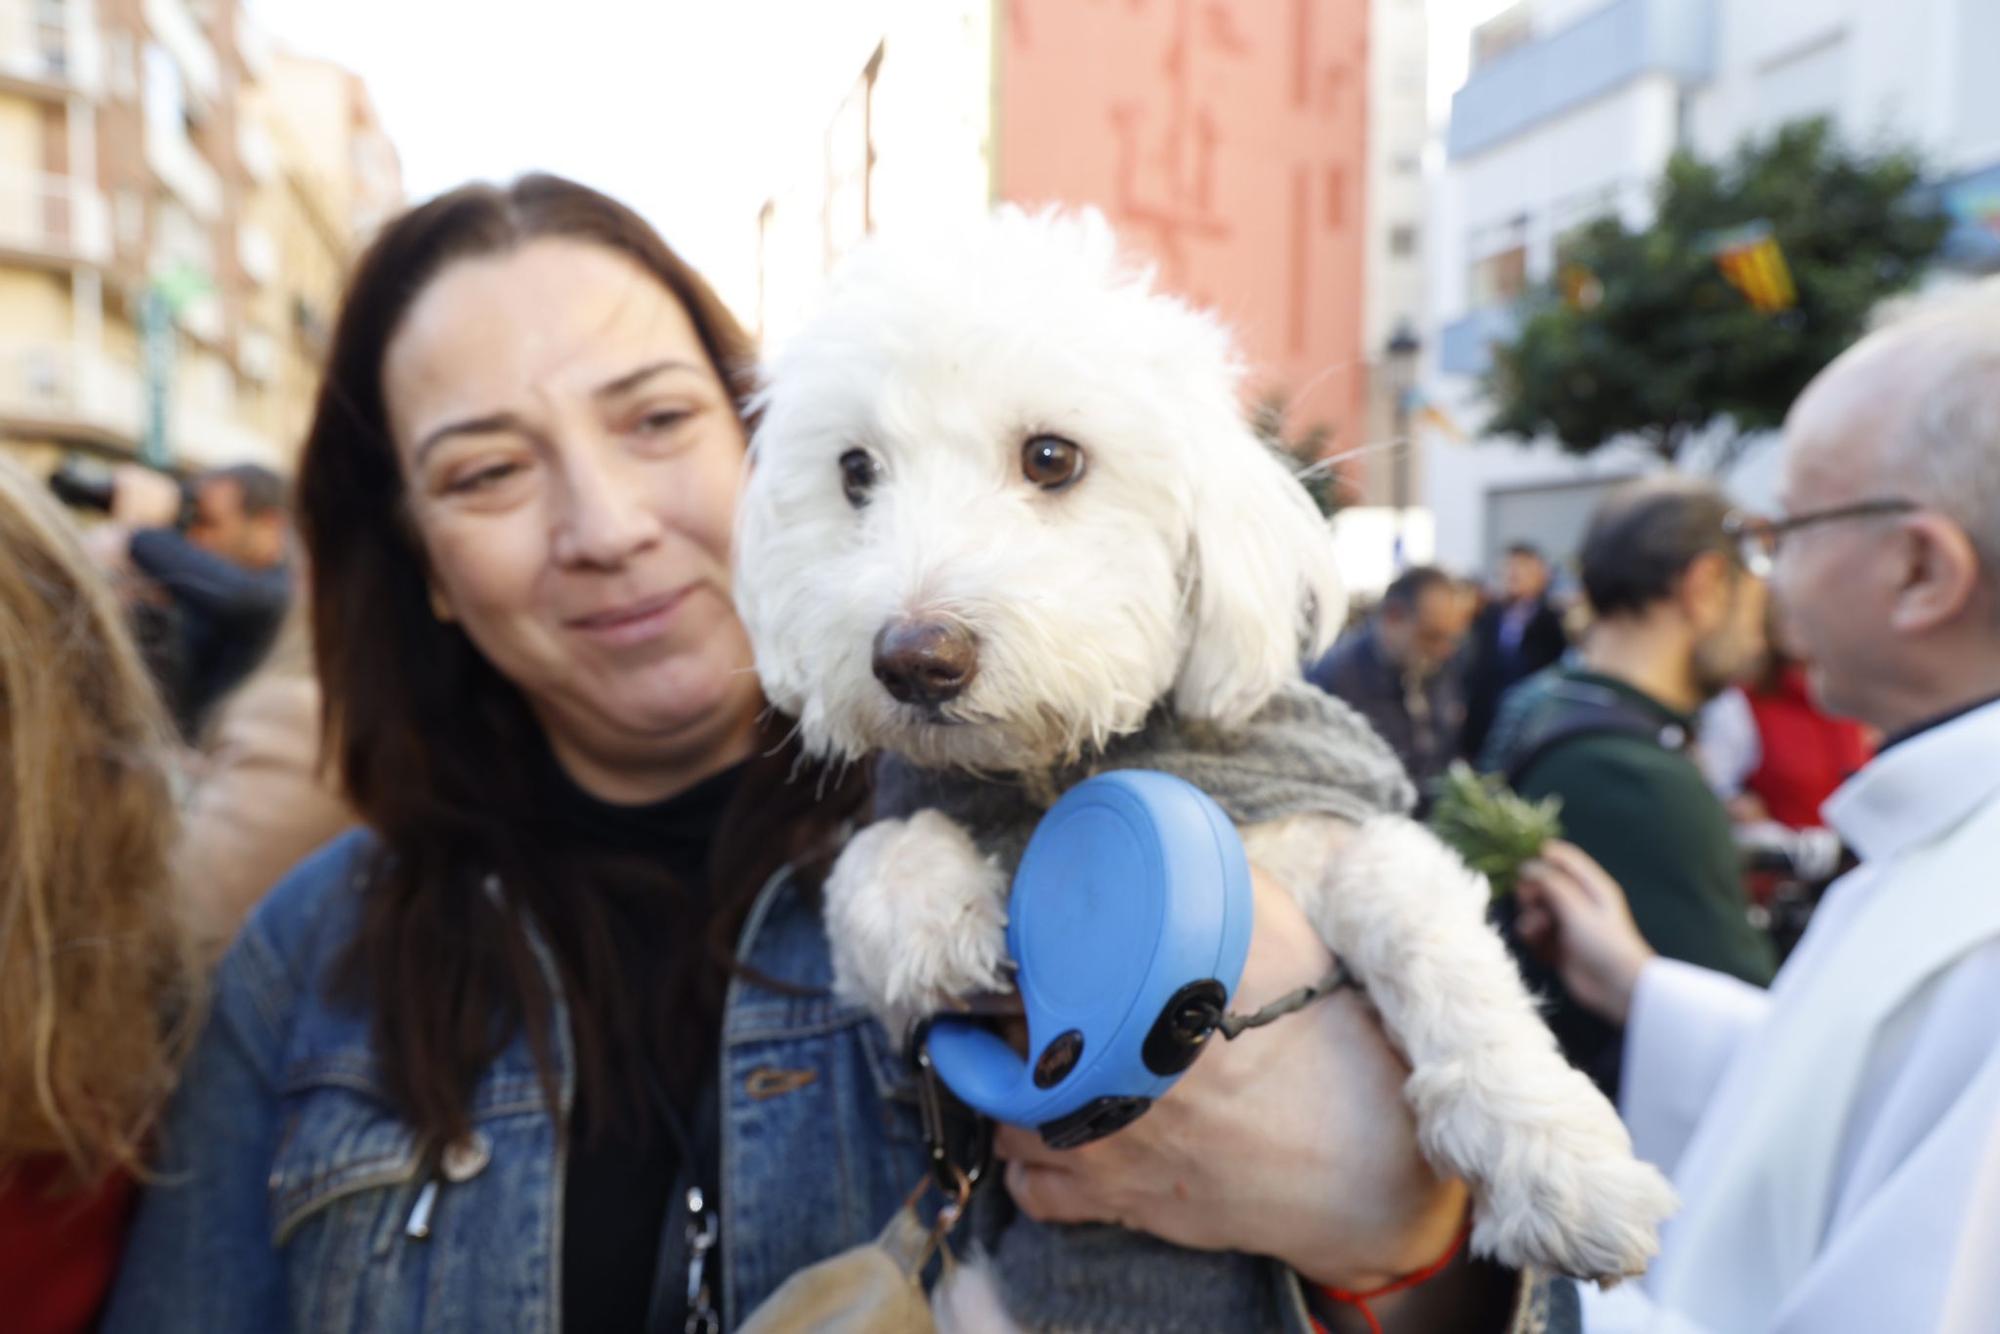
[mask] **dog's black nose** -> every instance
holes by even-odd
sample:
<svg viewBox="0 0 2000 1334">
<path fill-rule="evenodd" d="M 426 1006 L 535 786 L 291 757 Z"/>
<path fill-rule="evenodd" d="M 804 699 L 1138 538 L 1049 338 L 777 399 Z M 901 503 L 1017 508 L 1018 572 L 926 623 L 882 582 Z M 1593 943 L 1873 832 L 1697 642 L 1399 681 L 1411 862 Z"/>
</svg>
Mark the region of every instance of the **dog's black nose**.
<svg viewBox="0 0 2000 1334">
<path fill-rule="evenodd" d="M 946 703 L 963 693 L 977 673 L 977 643 L 971 631 L 953 621 L 897 621 L 886 624 L 874 639 L 873 672 L 891 696 L 901 703 L 931 705 Z"/>
</svg>

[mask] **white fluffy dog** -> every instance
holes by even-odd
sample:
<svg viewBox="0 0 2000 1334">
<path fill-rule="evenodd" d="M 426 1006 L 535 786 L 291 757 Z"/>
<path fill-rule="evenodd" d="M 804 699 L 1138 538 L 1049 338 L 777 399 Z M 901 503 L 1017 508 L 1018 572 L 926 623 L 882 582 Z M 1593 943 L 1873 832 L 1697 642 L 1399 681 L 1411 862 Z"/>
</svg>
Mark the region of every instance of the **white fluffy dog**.
<svg viewBox="0 0 2000 1334">
<path fill-rule="evenodd" d="M 796 718 L 813 752 L 858 760 L 885 751 L 930 772 L 972 774 L 1050 803 L 1065 773 L 1165 713 L 1227 739 L 1298 682 L 1302 657 L 1326 646 L 1344 603 L 1326 528 L 1295 479 L 1245 426 L 1229 334 L 1217 322 L 1154 290 L 1148 272 L 1125 263 L 1100 217 L 1008 213 L 928 252 L 876 245 L 855 258 L 825 311 L 788 344 L 769 372 L 739 526 L 737 593 L 769 699 Z M 1353 822 L 1311 813 L 1242 828 L 1252 860 L 1295 895 L 1326 942 L 1357 976 L 1411 1070 L 1405 1090 L 1428 1158 L 1475 1190 L 1474 1250 L 1507 1263 L 1608 1280 L 1643 1271 L 1674 1198 L 1661 1176 L 1635 1159 L 1614 1109 L 1563 1060 L 1485 914 L 1488 886 L 1422 829 L 1400 816 Z M 1008 987 L 1004 932 L 1008 874 L 957 821 L 935 810 L 873 824 L 849 844 L 826 888 L 838 988 L 897 1025 L 959 997 Z"/>
</svg>

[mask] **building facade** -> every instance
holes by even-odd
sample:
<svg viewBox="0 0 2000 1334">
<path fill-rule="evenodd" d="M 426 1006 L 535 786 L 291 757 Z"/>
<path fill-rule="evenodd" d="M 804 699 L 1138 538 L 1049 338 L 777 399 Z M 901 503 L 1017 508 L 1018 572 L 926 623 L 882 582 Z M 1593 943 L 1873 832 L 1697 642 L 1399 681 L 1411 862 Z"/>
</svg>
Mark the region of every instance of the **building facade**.
<svg viewBox="0 0 2000 1334">
<path fill-rule="evenodd" d="M 286 244 L 288 221 L 275 198 L 299 169 L 271 115 L 283 100 L 282 65 L 265 49 L 235 0 L 0 0 L 0 442 L 43 467 L 71 449 L 190 467 L 252 460 L 284 468 L 295 450 L 311 379 L 292 363 L 313 355 L 297 312 L 329 309 L 355 232 L 346 215 L 322 233 L 310 258 Z M 353 132 L 353 138 L 380 140 L 379 126 Z"/>
<path fill-rule="evenodd" d="M 1181 0 L 929 0 L 856 7 L 850 34 L 827 53 L 853 72 L 816 139 L 802 140 L 757 219 L 759 281 L 752 321 L 769 342 L 779 342 L 810 305 L 841 256 L 861 236 L 967 223 L 997 203 L 1091 205 L 1103 211 L 1127 241 L 1155 261 L 1165 286 L 1217 311 L 1235 327 L 1251 368 L 1251 393 L 1284 398 L 1290 432 L 1325 427 L 1334 453 L 1354 453 L 1352 488 L 1366 490 L 1367 441 L 1385 429 L 1386 408 L 1370 424 L 1372 369 L 1391 329 L 1422 314 L 1421 164 L 1425 70 L 1422 0 L 1285 0 L 1227 5 Z M 1392 275 L 1378 290 L 1368 285 L 1371 273 Z"/>
<path fill-rule="evenodd" d="M 1470 76 L 1453 98 L 1444 169 L 1435 189 L 1426 393 L 1474 436 L 1486 412 L 1477 389 L 1494 341 L 1511 331 L 1511 304 L 1528 286 L 1549 279 L 1564 234 L 1609 212 L 1641 226 L 1649 214 L 1652 189 L 1670 155 L 1681 147 L 1712 159 L 1795 118 L 1825 115 L 1856 143 L 1890 139 L 1918 147 L 1936 172 L 1935 187 L 1959 222 L 1949 250 L 1951 262 L 1976 266 L 2000 263 L 2000 85 L 1988 68 L 2000 44 L 2000 7 L 1989 0 L 1526 0 L 1475 31 Z M 1552 446 L 1452 440 L 1428 434 L 1426 500 L 1435 514 L 1441 559 L 1459 569 L 1487 571 L 1510 540 L 1536 540 L 1560 558 L 1572 553 L 1590 510 L 1607 487 L 1654 464 L 1644 452 L 1613 448 L 1581 461 L 1563 455 Z M 1732 483 L 1754 497 L 1768 473 L 1753 458 Z"/>
</svg>

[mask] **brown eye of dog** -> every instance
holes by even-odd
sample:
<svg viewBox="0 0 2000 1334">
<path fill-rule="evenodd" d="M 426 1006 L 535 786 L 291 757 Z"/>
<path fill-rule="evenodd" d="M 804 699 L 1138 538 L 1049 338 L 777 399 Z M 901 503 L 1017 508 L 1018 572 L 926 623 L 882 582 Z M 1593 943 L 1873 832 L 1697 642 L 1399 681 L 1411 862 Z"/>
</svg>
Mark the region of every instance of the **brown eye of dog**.
<svg viewBox="0 0 2000 1334">
<path fill-rule="evenodd" d="M 865 450 L 857 448 L 844 452 L 839 459 L 844 495 L 856 510 L 865 506 L 878 476 L 876 460 Z"/>
<path fill-rule="evenodd" d="M 1085 458 L 1082 448 L 1070 440 L 1054 435 L 1044 434 L 1031 437 L 1023 447 L 1022 464 L 1024 476 L 1038 487 L 1050 491 L 1061 490 L 1074 483 L 1083 473 Z"/>
</svg>

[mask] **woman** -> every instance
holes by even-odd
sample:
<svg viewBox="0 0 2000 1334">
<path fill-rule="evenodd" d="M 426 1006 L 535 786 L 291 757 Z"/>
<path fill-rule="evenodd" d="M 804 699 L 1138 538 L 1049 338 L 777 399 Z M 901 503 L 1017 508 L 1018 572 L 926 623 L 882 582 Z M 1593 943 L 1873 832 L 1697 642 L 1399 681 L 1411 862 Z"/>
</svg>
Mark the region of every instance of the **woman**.
<svg viewBox="0 0 2000 1334">
<path fill-rule="evenodd" d="M 91 566 L 71 524 L 38 483 L 0 457 L 0 1325 L 30 1334 L 88 1329 L 110 1286 L 150 1125 L 168 1091 L 194 997 L 193 970 L 173 906 L 173 807 L 167 776 L 172 732 L 107 582 Z"/>
<path fill-rule="evenodd" d="M 108 1324 L 114 1330 L 713 1328 L 735 1325 L 795 1270 L 876 1236 L 924 1172 L 916 1108 L 881 1028 L 828 996 L 829 961 L 812 889 L 865 802 L 858 776 L 807 769 L 761 700 L 729 589 L 730 526 L 743 462 L 752 347 L 706 286 L 628 210 L 572 183 L 535 176 L 504 190 L 468 186 L 388 225 L 353 276 L 299 479 L 319 672 L 346 790 L 371 831 L 325 848 L 265 900 L 221 969 L 215 1013 L 166 1128 L 185 1185 L 150 1192 Z M 1279 1024 L 1264 1058 L 1301 1043 L 1296 1113 L 1323 1129 L 1272 1153 L 1245 1113 L 1240 1063 L 1201 1062 L 1177 1136 L 1232 1134 L 1250 1170 L 1175 1183 L 1165 1142 L 1147 1159 L 1145 1122 L 1109 1157 L 1014 1165 L 1016 1194 L 1051 1215 L 1112 1217 L 1224 1246 L 1273 1216 L 1319 1242 L 1308 1271 L 1327 1282 L 1403 1273 L 1446 1249 L 1464 1197 L 1424 1172 L 1389 1096 L 1395 1067 L 1377 1039 L 1345 1049 Z M 1293 1188 L 1305 1153 L 1348 1173 L 1343 1191 Z M 1128 1189 L 1152 1167 L 1153 1192 Z"/>
</svg>

